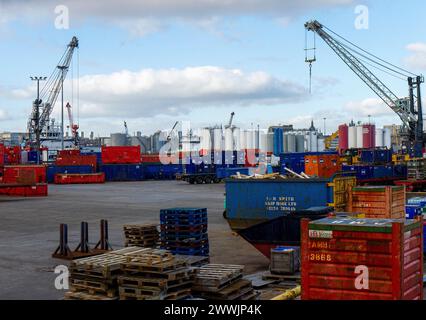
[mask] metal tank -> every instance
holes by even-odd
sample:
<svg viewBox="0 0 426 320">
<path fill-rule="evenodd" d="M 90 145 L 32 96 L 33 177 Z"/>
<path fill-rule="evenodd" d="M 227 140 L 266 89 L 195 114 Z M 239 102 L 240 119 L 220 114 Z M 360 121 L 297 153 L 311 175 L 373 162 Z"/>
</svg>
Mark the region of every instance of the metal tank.
<svg viewBox="0 0 426 320">
<path fill-rule="evenodd" d="M 339 150 L 340 152 L 348 149 L 348 126 L 345 124 L 341 124 L 338 129 L 339 133 L 339 139 L 338 137 L 339 145 Z"/>
<path fill-rule="evenodd" d="M 240 144 L 241 150 L 245 150 L 247 147 L 246 134 L 246 130 L 240 130 Z"/>
<path fill-rule="evenodd" d="M 296 152 L 296 137 L 294 133 L 290 133 L 287 138 L 288 144 L 288 151 L 289 153 L 293 153 Z"/>
<path fill-rule="evenodd" d="M 231 128 L 227 128 L 225 129 L 224 140 L 224 150 L 227 151 L 232 151 L 234 150 L 234 146 L 233 133 Z"/>
<path fill-rule="evenodd" d="M 240 128 L 234 127 L 233 130 L 233 149 L 237 151 L 240 151 L 241 149 L 241 132 Z"/>
<path fill-rule="evenodd" d="M 348 129 L 348 148 L 350 149 L 357 148 L 357 127 L 355 126 L 349 126 Z"/>
<path fill-rule="evenodd" d="M 268 134 L 266 130 L 259 130 L 259 144 L 258 148 L 260 152 L 266 153 L 268 149 Z"/>
<path fill-rule="evenodd" d="M 127 135 L 122 133 L 114 133 L 110 135 L 111 139 L 111 146 L 124 146 L 128 145 L 128 142 Z"/>
<path fill-rule="evenodd" d="M 375 125 L 373 124 L 366 124 L 364 125 L 363 126 L 363 148 L 374 148 L 375 146 Z"/>
<path fill-rule="evenodd" d="M 357 138 L 356 148 L 363 148 L 363 127 L 362 125 L 358 125 L 357 127 L 356 125 L 356 140 Z"/>
<path fill-rule="evenodd" d="M 305 138 L 304 134 L 297 134 L 296 137 L 296 152 L 305 152 Z"/>
<path fill-rule="evenodd" d="M 378 147 L 383 147 L 384 145 L 384 130 L 381 128 L 377 128 L 375 131 L 375 146 Z"/>
<path fill-rule="evenodd" d="M 223 150 L 223 138 L 222 129 L 220 128 L 214 128 L 213 131 L 213 148 L 215 151 L 219 151 Z"/>
<path fill-rule="evenodd" d="M 313 152 L 318 152 L 318 135 L 316 131 L 310 131 L 310 151 Z"/>
<path fill-rule="evenodd" d="M 392 129 L 390 128 L 384 128 L 384 136 L 383 140 L 384 142 L 384 146 L 388 148 L 389 150 L 392 146 Z"/>
</svg>

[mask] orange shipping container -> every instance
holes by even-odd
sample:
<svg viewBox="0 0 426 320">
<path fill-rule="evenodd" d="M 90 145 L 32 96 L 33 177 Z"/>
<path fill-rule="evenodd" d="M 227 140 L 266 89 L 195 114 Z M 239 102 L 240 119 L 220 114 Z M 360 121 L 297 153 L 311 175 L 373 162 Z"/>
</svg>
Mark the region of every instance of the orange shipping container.
<svg viewBox="0 0 426 320">
<path fill-rule="evenodd" d="M 405 189 L 403 186 L 365 186 L 361 187 L 353 187 L 349 194 L 346 211 L 350 212 L 354 212 L 362 214 L 367 218 L 399 219 L 405 218 L 405 202 L 406 204 Z"/>
<path fill-rule="evenodd" d="M 301 280 L 303 300 L 423 300 L 423 244 L 422 219 L 417 220 L 365 219 L 341 218 L 328 218 L 314 221 L 302 220 L 302 265 Z"/>
<path fill-rule="evenodd" d="M 305 155 L 305 172 L 307 175 L 314 176 L 322 178 L 330 178 L 332 175 L 341 170 L 341 165 L 339 159 L 340 159 L 339 155 L 335 154 L 326 154 L 322 155 Z"/>
</svg>

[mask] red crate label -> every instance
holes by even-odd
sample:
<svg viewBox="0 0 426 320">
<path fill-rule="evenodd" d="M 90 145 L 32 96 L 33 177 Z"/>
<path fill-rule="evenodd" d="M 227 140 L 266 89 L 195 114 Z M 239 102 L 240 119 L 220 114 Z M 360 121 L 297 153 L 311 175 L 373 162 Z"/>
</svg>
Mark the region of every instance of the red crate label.
<svg viewBox="0 0 426 320">
<path fill-rule="evenodd" d="M 309 238 L 315 238 L 332 239 L 333 237 L 333 231 L 329 230 L 309 230 Z"/>
</svg>

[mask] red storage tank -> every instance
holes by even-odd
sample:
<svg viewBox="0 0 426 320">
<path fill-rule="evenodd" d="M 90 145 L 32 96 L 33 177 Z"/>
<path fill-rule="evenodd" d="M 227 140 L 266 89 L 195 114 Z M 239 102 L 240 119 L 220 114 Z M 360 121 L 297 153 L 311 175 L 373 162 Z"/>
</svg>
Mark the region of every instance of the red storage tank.
<svg viewBox="0 0 426 320">
<path fill-rule="evenodd" d="M 141 163 L 141 150 L 140 146 L 102 146 L 102 163 L 107 164 L 136 164 Z"/>
<path fill-rule="evenodd" d="M 423 300 L 423 230 L 423 220 L 387 219 L 365 219 L 343 218 L 337 217 L 311 221 L 304 219 L 301 226 L 302 265 L 301 280 L 303 300 Z"/>
<path fill-rule="evenodd" d="M 375 146 L 375 125 L 371 124 L 365 124 L 367 125 L 363 125 L 363 148 L 374 148 Z"/>
<path fill-rule="evenodd" d="M 348 149 L 348 126 L 345 124 L 341 124 L 338 129 L 339 133 L 339 152 L 340 154 L 344 151 Z"/>
</svg>

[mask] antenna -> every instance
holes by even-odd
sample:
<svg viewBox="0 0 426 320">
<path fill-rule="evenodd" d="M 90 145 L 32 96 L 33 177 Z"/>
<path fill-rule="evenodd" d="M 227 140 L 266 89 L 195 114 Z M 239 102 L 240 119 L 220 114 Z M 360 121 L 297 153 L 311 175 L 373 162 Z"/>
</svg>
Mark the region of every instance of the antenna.
<svg viewBox="0 0 426 320">
<path fill-rule="evenodd" d="M 309 65 L 309 91 L 311 94 L 312 90 L 312 63 L 316 61 L 316 35 L 314 32 L 313 41 L 313 47 L 308 48 L 308 39 L 307 30 L 305 30 L 305 62 L 310 64 Z M 313 55 L 308 54 L 312 51 L 313 51 Z"/>
</svg>

